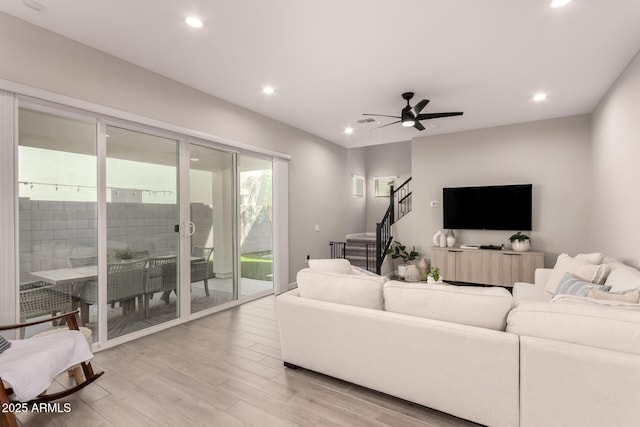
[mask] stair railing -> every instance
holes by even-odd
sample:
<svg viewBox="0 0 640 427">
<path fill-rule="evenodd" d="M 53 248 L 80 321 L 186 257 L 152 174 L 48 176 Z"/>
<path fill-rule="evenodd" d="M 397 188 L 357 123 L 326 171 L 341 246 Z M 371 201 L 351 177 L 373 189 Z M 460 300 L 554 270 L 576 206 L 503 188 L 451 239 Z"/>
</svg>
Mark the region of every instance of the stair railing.
<svg viewBox="0 0 640 427">
<path fill-rule="evenodd" d="M 339 258 L 345 258 L 345 252 L 346 242 L 341 242 L 331 241 L 329 242 L 330 248 L 331 257 L 332 259 Z"/>
<path fill-rule="evenodd" d="M 376 224 L 376 261 L 375 270 L 377 274 L 381 274 L 381 268 L 388 249 L 393 239 L 391 232 L 391 226 L 396 222 L 407 214 L 412 210 L 412 195 L 409 184 L 412 178 L 410 177 L 396 189 L 391 185 L 389 205 L 381 222 Z"/>
</svg>

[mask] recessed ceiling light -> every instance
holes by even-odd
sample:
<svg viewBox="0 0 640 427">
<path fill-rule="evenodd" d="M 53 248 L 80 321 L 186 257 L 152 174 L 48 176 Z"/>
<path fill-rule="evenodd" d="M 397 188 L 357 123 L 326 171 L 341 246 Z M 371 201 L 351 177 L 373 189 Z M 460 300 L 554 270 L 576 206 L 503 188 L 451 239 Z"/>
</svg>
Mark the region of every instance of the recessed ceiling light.
<svg viewBox="0 0 640 427">
<path fill-rule="evenodd" d="M 540 92 L 535 94 L 532 99 L 533 101 L 540 102 L 546 100 L 548 94 Z"/>
<path fill-rule="evenodd" d="M 567 5 L 573 0 L 552 0 L 550 4 L 551 7 L 554 8 L 559 8 Z"/>
<path fill-rule="evenodd" d="M 344 133 L 347 134 L 352 134 L 354 132 L 353 128 L 349 127 L 348 127 L 344 129 Z"/>
<path fill-rule="evenodd" d="M 185 19 L 185 23 L 189 26 L 193 28 L 202 28 L 203 26 L 203 22 L 199 18 L 191 16 L 190 16 Z"/>
<path fill-rule="evenodd" d="M 275 93 L 275 89 L 274 88 L 270 86 L 265 86 L 267 87 L 263 87 L 262 91 L 265 95 L 266 94 L 270 95 Z"/>
</svg>

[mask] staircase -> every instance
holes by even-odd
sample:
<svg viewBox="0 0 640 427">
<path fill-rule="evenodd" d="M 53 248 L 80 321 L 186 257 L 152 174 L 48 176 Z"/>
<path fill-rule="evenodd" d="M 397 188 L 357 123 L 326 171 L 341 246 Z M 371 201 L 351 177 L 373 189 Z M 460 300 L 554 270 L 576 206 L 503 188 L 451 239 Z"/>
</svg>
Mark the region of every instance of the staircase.
<svg viewBox="0 0 640 427">
<path fill-rule="evenodd" d="M 376 238 L 373 233 L 362 233 L 360 234 L 348 235 L 346 241 L 344 257 L 349 260 L 351 264 L 371 271 L 375 271 L 375 257 Z"/>
<path fill-rule="evenodd" d="M 346 242 L 330 242 L 331 258 L 346 258 L 354 265 L 380 274 L 382 265 L 388 248 L 393 240 L 391 233 L 391 226 L 412 210 L 412 194 L 409 185 L 411 177 L 396 189 L 390 187 L 389 206 L 381 222 L 376 224 L 376 233 L 363 233 L 347 236 Z"/>
</svg>

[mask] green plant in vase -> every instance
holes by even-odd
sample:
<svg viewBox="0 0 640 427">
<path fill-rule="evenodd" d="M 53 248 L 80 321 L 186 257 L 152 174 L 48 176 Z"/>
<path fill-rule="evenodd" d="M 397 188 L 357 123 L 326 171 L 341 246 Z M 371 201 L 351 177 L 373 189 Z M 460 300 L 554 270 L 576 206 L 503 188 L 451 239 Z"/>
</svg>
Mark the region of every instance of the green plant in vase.
<svg viewBox="0 0 640 427">
<path fill-rule="evenodd" d="M 425 275 L 428 282 L 431 283 L 437 283 L 441 281 L 440 270 L 438 267 L 435 267 L 431 266 Z"/>
<path fill-rule="evenodd" d="M 404 277 L 404 273 L 406 268 L 406 263 L 410 261 L 414 261 L 419 255 L 414 246 L 411 251 L 407 251 L 406 246 L 397 241 L 394 241 L 391 247 L 387 249 L 386 254 L 391 255 L 392 259 L 402 259 L 402 265 L 398 267 L 398 276 Z"/>
<path fill-rule="evenodd" d="M 134 258 L 136 254 L 136 250 L 134 248 L 127 246 L 126 248 L 118 249 L 117 248 L 114 252 L 114 257 L 119 260 L 130 260 Z"/>
<path fill-rule="evenodd" d="M 510 242 L 514 251 L 523 252 L 530 250 L 530 237 L 524 234 L 520 230 L 518 232 L 512 235 L 509 239 Z"/>
</svg>

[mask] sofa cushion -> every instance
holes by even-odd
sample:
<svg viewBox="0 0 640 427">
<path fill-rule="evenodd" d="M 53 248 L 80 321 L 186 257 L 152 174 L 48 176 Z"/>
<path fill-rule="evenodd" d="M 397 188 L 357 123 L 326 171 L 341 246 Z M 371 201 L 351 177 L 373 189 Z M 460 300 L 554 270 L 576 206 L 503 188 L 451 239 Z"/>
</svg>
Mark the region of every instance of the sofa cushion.
<svg viewBox="0 0 640 427">
<path fill-rule="evenodd" d="M 312 271 L 323 272 L 328 272 L 342 274 L 352 274 L 352 267 L 348 259 L 336 258 L 338 259 L 309 259 L 309 267 Z"/>
<path fill-rule="evenodd" d="M 549 302 L 554 296 L 545 290 L 544 284 L 538 285 L 522 282 L 516 282 L 512 289 L 512 293 L 515 305 L 523 301 L 542 301 Z"/>
<path fill-rule="evenodd" d="M 506 289 L 499 287 L 480 287 L 414 283 L 391 281 L 384 284 L 384 299 L 386 311 L 416 316 L 503 331 L 506 325 L 506 317 L 513 304 L 513 299 L 511 295 Z"/>
<path fill-rule="evenodd" d="M 587 298 L 564 296 L 555 298 L 583 300 L 581 302 L 571 303 L 522 302 L 511 311 L 507 318 L 507 331 L 520 335 L 544 338 L 578 344 L 631 353 L 640 355 L 640 311 L 630 310 L 599 304 L 584 303 Z"/>
<path fill-rule="evenodd" d="M 383 308 L 383 295 L 382 288 L 384 284 L 384 278 L 379 276 L 344 274 L 340 274 L 328 272 L 321 272 L 310 269 L 303 269 L 297 273 L 297 283 L 299 291 L 301 297 L 342 304 L 382 310 Z"/>
<path fill-rule="evenodd" d="M 570 273 L 583 280 L 598 284 L 602 284 L 607 276 L 609 269 L 609 265 L 605 264 L 595 265 L 582 260 L 573 258 L 568 255 L 563 253 L 558 256 L 556 263 L 544 288 L 552 294 L 556 294 L 556 289 L 563 277 L 565 273 Z"/>
<path fill-rule="evenodd" d="M 586 297 L 590 289 L 595 289 L 603 291 L 607 291 L 611 288 L 609 286 L 601 285 L 585 281 L 570 273 L 565 273 L 561 280 L 556 287 L 556 294 L 565 294 Z"/>
<path fill-rule="evenodd" d="M 610 264 L 611 270 L 605 283 L 610 286 L 612 292 L 616 292 L 636 288 L 640 288 L 640 271 L 632 267 L 623 264 L 619 262 L 614 262 Z"/>
<path fill-rule="evenodd" d="M 638 303 L 640 299 L 640 290 L 636 288 L 631 290 L 616 292 L 605 292 L 594 289 L 589 289 L 587 297 L 600 300 L 611 301 L 617 301 L 631 303 Z"/>
</svg>

